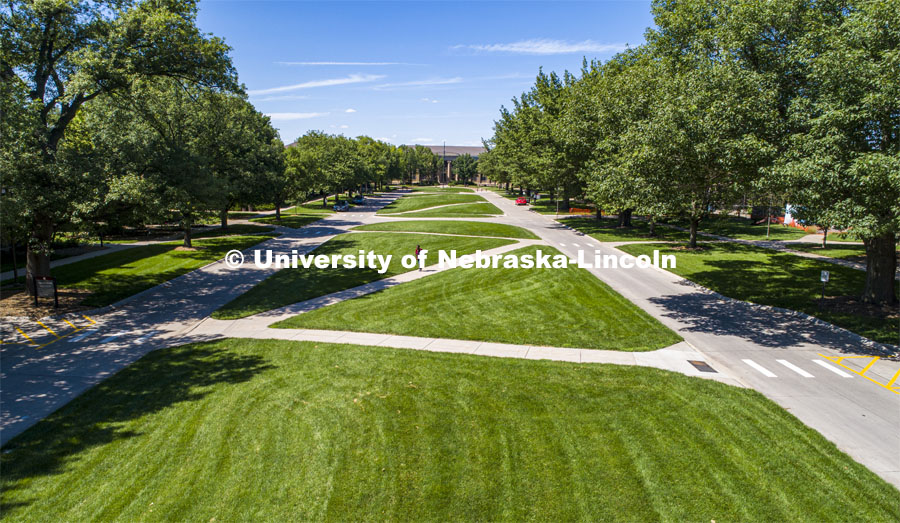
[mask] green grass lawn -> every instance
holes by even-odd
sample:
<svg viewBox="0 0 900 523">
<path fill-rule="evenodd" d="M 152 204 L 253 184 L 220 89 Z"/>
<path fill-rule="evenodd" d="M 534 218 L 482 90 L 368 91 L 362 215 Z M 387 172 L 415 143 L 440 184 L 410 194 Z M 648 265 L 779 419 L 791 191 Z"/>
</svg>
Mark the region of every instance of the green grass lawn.
<svg viewBox="0 0 900 523">
<path fill-rule="evenodd" d="M 274 236 L 258 235 L 254 236 L 233 236 L 203 239 L 192 242 L 198 251 L 175 251 L 183 242 L 174 242 L 130 248 L 58 267 L 51 271 L 62 287 L 91 290 L 93 294 L 84 300 L 83 305 L 100 307 L 110 304 L 220 259 L 231 249 L 243 250 Z"/>
<path fill-rule="evenodd" d="M 465 188 L 461 186 L 440 187 L 434 186 L 412 186 L 411 190 L 415 192 L 444 193 L 469 193 L 474 191 L 469 188 Z"/>
<path fill-rule="evenodd" d="M 373 269 L 345 269 L 291 268 L 283 269 L 266 279 L 246 293 L 239 296 L 215 312 L 212 316 L 218 319 L 237 319 L 330 293 L 350 288 L 373 281 L 390 277 L 408 271 L 400 265 L 402 255 L 413 254 L 417 245 L 430 251 L 428 255 L 429 263 L 437 263 L 437 251 L 455 249 L 460 253 L 473 253 L 477 250 L 486 250 L 513 243 L 512 240 L 424 235 L 380 233 L 341 234 L 314 250 L 312 254 L 324 254 L 357 255 L 360 250 L 370 251 L 380 255 L 393 255 L 388 272 L 380 275 Z"/>
<path fill-rule="evenodd" d="M 388 214 L 419 210 L 437 206 L 462 203 L 485 202 L 483 197 L 473 194 L 461 194 L 443 193 L 441 194 L 416 194 L 399 198 L 378 211 L 378 214 Z"/>
<path fill-rule="evenodd" d="M 558 207 L 556 201 L 551 199 L 546 195 L 542 194 L 542 198 L 531 203 L 528 208 L 541 214 L 553 215 L 557 214 L 557 209 L 559 209 L 559 214 L 562 215 L 570 214 L 563 208 L 561 200 Z M 582 209 L 588 208 L 593 210 L 595 206 L 589 203 L 570 200 L 570 207 Z M 517 198 L 517 196 L 511 198 L 513 199 Z"/>
<path fill-rule="evenodd" d="M 665 244 L 631 244 L 619 248 L 632 255 L 651 254 L 655 248 L 662 254 L 675 254 L 678 266 L 672 272 L 731 298 L 803 312 L 876 341 L 897 344 L 897 323 L 874 318 L 829 311 L 820 311 L 815 300 L 821 296 L 820 271 L 827 270 L 831 273 L 826 292 L 826 296 L 856 296 L 862 293 L 866 272 L 786 253 L 734 243 L 705 244 L 702 251 L 675 250 Z"/>
<path fill-rule="evenodd" d="M 307 212 L 299 212 L 288 214 L 282 214 L 280 222 L 274 215 L 265 217 L 253 218 L 252 222 L 276 225 L 291 228 L 300 228 L 310 224 L 323 218 L 329 213 Z"/>
<path fill-rule="evenodd" d="M 830 239 L 825 249 L 822 248 L 821 243 L 792 243 L 785 245 L 790 249 L 817 254 L 833 258 L 846 259 L 863 263 L 866 263 L 865 249 L 864 245 L 846 244 L 831 244 Z"/>
<path fill-rule="evenodd" d="M 588 235 L 600 242 L 643 241 L 663 240 L 668 241 L 686 241 L 689 237 L 688 233 L 660 225 L 655 228 L 655 236 L 649 236 L 649 222 L 633 219 L 631 227 L 618 227 L 618 222 L 616 218 L 605 218 L 598 221 L 595 217 L 573 218 L 562 219 L 558 221 Z"/>
<path fill-rule="evenodd" d="M 370 347 L 273 340 L 228 340 L 156 350 L 78 397 L 6 445 L 2 456 L 2 512 L 7 521 L 172 521 L 362 521 L 383 520 L 406 521 L 895 521 L 900 520 L 899 492 L 773 402 L 754 391 L 650 368 L 493 358 Z"/>
<path fill-rule="evenodd" d="M 754 225 L 749 218 L 739 218 L 735 216 L 719 216 L 715 215 L 702 220 L 699 225 L 699 231 L 703 232 L 737 239 L 750 240 L 792 240 L 799 239 L 809 234 L 805 230 L 774 223 L 770 225 L 768 239 L 766 235 L 767 224 Z M 683 220 L 673 220 L 669 223 L 685 228 L 689 227 L 689 222 Z"/>
<path fill-rule="evenodd" d="M 247 224 L 230 224 L 226 229 L 217 228 L 206 230 L 192 231 L 192 239 L 197 238 L 205 238 L 226 236 L 235 235 L 242 235 L 266 233 L 271 233 L 275 228 L 263 225 Z"/>
<path fill-rule="evenodd" d="M 539 239 L 536 235 L 525 229 L 519 227 L 503 224 L 484 222 L 450 221 L 402 221 L 377 223 L 355 227 L 354 230 L 373 231 L 391 231 L 424 232 L 478 236 L 535 239 Z"/>
<path fill-rule="evenodd" d="M 501 210 L 489 202 L 482 203 L 473 203 L 456 205 L 401 214 L 393 215 L 399 218 L 454 217 L 489 217 L 503 214 Z"/>
<path fill-rule="evenodd" d="M 274 325 L 283 328 L 308 328 L 358 331 L 536 345 L 632 351 L 655 350 L 681 341 L 679 336 L 639 309 L 584 269 L 570 267 L 566 269 L 453 269 L 372 294 L 349 300 L 290 318 Z M 531 246 L 513 252 L 518 255 L 533 254 L 539 248 L 543 253 L 559 254 L 556 249 L 546 246 Z"/>
</svg>

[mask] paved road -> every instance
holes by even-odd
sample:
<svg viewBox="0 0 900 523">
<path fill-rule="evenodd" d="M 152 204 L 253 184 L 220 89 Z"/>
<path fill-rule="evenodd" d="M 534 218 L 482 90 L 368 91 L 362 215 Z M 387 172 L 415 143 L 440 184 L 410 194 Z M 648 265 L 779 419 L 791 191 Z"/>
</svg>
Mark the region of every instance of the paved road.
<svg viewBox="0 0 900 523">
<path fill-rule="evenodd" d="M 900 371 L 900 363 L 862 356 L 869 353 L 852 334 L 822 328 L 800 316 L 763 310 L 746 303 L 722 300 L 689 284 L 669 272 L 653 269 L 591 270 L 596 276 L 684 337 L 688 345 L 702 354 L 703 359 L 721 372 L 773 399 L 834 442 L 837 446 L 893 484 L 900 486 L 900 394 L 882 386 Z M 90 319 L 71 317 L 74 328 L 58 321 L 46 326 L 62 337 L 75 328 L 83 329 L 39 349 L 30 346 L 0 345 L 2 364 L 0 400 L 2 412 L 0 439 L 3 443 L 94 384 L 154 349 L 218 336 L 194 328 L 221 304 L 229 301 L 275 271 L 247 266 L 237 272 L 218 262 L 147 291 L 103 314 L 89 315 Z M 527 227 L 553 246 L 574 258 L 581 249 L 618 255 L 622 253 L 571 230 L 550 218 L 530 212 L 493 193 L 480 193 L 505 212 L 504 217 L 475 219 Z M 353 226 L 386 219 L 374 216 L 374 206 L 328 217 L 300 230 L 285 229 L 285 234 L 258 247 L 305 252 Z M 40 344 L 57 339 L 37 325 L 20 325 Z M 820 357 L 855 357 L 840 361 L 846 368 Z M 871 364 L 863 376 L 853 372 Z"/>
<path fill-rule="evenodd" d="M 726 369 L 746 385 L 757 390 L 778 403 L 825 436 L 850 455 L 896 486 L 900 487 L 900 394 L 824 360 L 819 354 L 835 358 L 872 354 L 853 334 L 822 328 L 805 318 L 792 314 L 768 311 L 747 303 L 720 299 L 715 295 L 703 291 L 667 271 L 654 269 L 620 269 L 590 269 L 601 280 L 684 337 L 685 341 L 702 353 L 714 368 Z M 574 258 L 580 249 L 620 255 L 619 251 L 569 229 L 549 217 L 530 212 L 495 194 L 486 194 L 487 198 L 505 212 L 503 222 L 528 228 L 559 250 Z M 900 362 L 879 359 L 865 374 L 883 384 L 888 383 L 900 370 Z M 866 357 L 840 361 L 859 371 L 874 358 Z M 769 377 L 756 367 L 764 369 L 776 377 Z M 817 360 L 831 366 L 831 370 L 818 364 Z M 806 377 L 794 369 L 798 369 L 814 377 Z M 900 393 L 900 379 L 894 383 Z M 850 378 L 832 371 L 838 369 Z"/>
</svg>

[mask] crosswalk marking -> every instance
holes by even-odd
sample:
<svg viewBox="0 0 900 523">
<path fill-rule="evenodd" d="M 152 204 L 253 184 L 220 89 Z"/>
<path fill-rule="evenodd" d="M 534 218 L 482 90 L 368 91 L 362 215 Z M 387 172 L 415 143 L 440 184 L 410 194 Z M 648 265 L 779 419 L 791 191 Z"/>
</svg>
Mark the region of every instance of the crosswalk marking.
<svg viewBox="0 0 900 523">
<path fill-rule="evenodd" d="M 798 374 L 806 378 L 813 378 L 814 376 L 806 371 L 787 361 L 782 359 L 777 359 L 776 361 Z"/>
<path fill-rule="evenodd" d="M 97 332 L 98 329 L 90 329 L 74 337 L 69 339 L 68 342 L 71 343 L 78 342 L 96 332 Z"/>
<path fill-rule="evenodd" d="M 137 339 L 136 339 L 134 343 L 139 345 L 143 343 L 157 334 L 157 331 L 154 330 L 147 333 Z"/>
<path fill-rule="evenodd" d="M 766 376 L 771 378 L 778 377 L 774 373 L 763 367 L 752 360 L 748 359 L 742 359 L 743 362 L 756 370 Z"/>
<path fill-rule="evenodd" d="M 851 378 L 853 376 L 821 360 L 811 360 L 815 363 L 841 376 L 845 378 Z"/>
<path fill-rule="evenodd" d="M 123 332 L 119 332 L 108 336 L 108 337 L 101 340 L 100 343 L 105 343 L 109 342 L 125 333 Z"/>
</svg>

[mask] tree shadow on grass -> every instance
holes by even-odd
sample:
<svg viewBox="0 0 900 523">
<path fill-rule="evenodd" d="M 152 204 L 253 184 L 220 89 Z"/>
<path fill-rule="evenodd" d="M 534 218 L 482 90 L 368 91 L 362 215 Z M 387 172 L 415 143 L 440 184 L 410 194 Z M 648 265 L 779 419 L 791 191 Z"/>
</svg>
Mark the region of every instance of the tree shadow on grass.
<svg viewBox="0 0 900 523">
<path fill-rule="evenodd" d="M 11 440 L 3 447 L 2 464 L 3 472 L 0 485 L 4 494 L 0 509 L 5 514 L 14 508 L 28 505 L 29 501 L 9 501 L 9 494 L 25 486 L 33 479 L 63 472 L 68 464 L 77 462 L 80 456 L 91 449 L 123 439 L 142 436 L 128 426 L 129 422 L 183 402 L 200 400 L 212 392 L 217 386 L 243 383 L 274 367 L 259 355 L 237 354 L 221 347 L 223 343 L 188 345 L 152 352 L 115 375 L 97 385 L 36 425 Z"/>
<path fill-rule="evenodd" d="M 684 324 L 687 331 L 737 337 L 764 347 L 775 349 L 796 347 L 805 344 L 812 344 L 846 353 L 883 355 L 892 351 L 879 345 L 871 346 L 864 345 L 856 336 L 844 331 L 837 331 L 815 323 L 809 319 L 789 311 L 773 310 L 742 301 L 724 300 L 714 294 L 698 291 L 682 295 L 659 296 L 648 300 L 666 310 L 663 314 Z"/>
</svg>

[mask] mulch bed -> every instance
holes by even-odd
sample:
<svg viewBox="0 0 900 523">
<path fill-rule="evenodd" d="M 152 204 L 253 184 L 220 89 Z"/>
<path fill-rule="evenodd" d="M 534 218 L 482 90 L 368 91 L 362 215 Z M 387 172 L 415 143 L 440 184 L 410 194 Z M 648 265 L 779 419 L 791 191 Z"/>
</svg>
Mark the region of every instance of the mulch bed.
<svg viewBox="0 0 900 523">
<path fill-rule="evenodd" d="M 880 319 L 886 321 L 896 321 L 900 320 L 900 307 L 896 306 L 880 305 L 875 305 L 862 302 L 858 297 L 852 296 L 836 296 L 816 300 L 821 309 L 830 311 Z"/>
<path fill-rule="evenodd" d="M 34 306 L 34 298 L 24 293 L 24 285 L 10 285 L 0 288 L 0 317 L 25 317 L 36 320 L 45 317 L 89 310 L 96 307 L 82 306 L 81 302 L 91 295 L 91 291 L 80 289 L 66 289 L 60 288 L 58 292 L 59 300 L 59 307 L 55 308 L 52 299 L 40 298 L 38 306 Z"/>
</svg>

